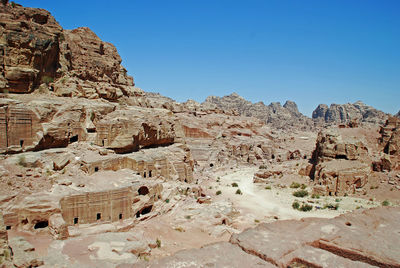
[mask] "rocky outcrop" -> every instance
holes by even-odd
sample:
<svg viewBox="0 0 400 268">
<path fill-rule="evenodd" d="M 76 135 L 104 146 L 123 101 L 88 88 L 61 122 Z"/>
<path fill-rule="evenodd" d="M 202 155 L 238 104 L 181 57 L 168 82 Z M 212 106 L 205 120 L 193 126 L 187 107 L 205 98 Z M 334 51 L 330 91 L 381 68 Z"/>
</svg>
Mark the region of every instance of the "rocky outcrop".
<svg viewBox="0 0 400 268">
<path fill-rule="evenodd" d="M 74 96 L 90 98 L 102 98 L 114 101 L 124 96 L 139 97 L 143 95 L 142 91 L 134 87 L 133 78 L 127 75 L 126 69 L 121 66 L 121 59 L 115 47 L 111 44 L 100 40 L 97 35 L 87 28 L 80 28 L 73 30 L 63 30 L 49 12 L 43 9 L 27 8 L 17 4 L 5 4 L 0 11 L 0 88 L 1 92 L 20 93 L 29 93 L 37 89 L 47 92 L 49 89 L 59 96 Z"/>
<path fill-rule="evenodd" d="M 339 104 L 331 104 L 329 108 L 326 104 L 321 104 L 312 112 L 312 117 L 316 122 L 321 123 L 336 124 L 349 123 L 353 121 L 365 122 L 370 123 L 379 124 L 383 124 L 387 117 L 387 114 L 363 103 L 359 101 L 353 104 L 349 103 L 341 105 Z"/>
<path fill-rule="evenodd" d="M 359 159 L 364 158 L 368 155 L 368 150 L 364 143 L 361 140 L 354 137 L 343 138 L 338 129 L 330 128 L 319 132 L 316 143 L 316 147 L 313 153 L 313 161 L 317 163 L 334 159 L 338 159 L 355 160 Z"/>
<path fill-rule="evenodd" d="M 218 108 L 224 110 L 224 111 L 233 110 L 237 111 L 240 115 L 255 117 L 265 121 L 275 127 L 280 128 L 289 128 L 294 127 L 302 129 L 310 129 L 313 125 L 312 120 L 303 115 L 299 112 L 296 104 L 291 101 L 287 101 L 283 106 L 278 102 L 274 102 L 269 105 L 265 105 L 263 102 L 253 103 L 244 99 L 236 93 L 231 93 L 233 94 L 223 97 L 209 96 L 202 104 L 203 109 L 213 109 Z"/>
<path fill-rule="evenodd" d="M 19 267 L 23 268 L 34 267 L 42 266 L 44 263 L 42 259 L 35 250 L 35 248 L 23 237 L 15 237 L 11 239 L 10 240 L 10 248 L 12 249 L 14 256 L 13 261 L 14 267 Z"/>
<path fill-rule="evenodd" d="M 184 133 L 182 128 L 176 117 L 169 111 L 161 109 L 149 109 L 132 107 L 128 109 L 118 110 L 108 114 L 96 123 L 97 136 L 96 139 L 96 144 L 113 150 L 119 153 L 124 153 L 137 151 L 142 148 L 165 146 L 178 142 L 184 142 Z"/>
<path fill-rule="evenodd" d="M 62 34 L 62 28 L 50 14 L 48 11 L 42 9 L 26 8 L 16 4 L 9 4 L 5 5 L 1 5 L 0 14 L 0 89 L 2 92 L 19 93 L 27 93 L 31 92 L 41 84 L 48 82 L 58 76 L 60 49 L 60 41 Z"/>
<path fill-rule="evenodd" d="M 393 116 L 400 118 L 400 110 L 398 113 Z"/>
<path fill-rule="evenodd" d="M 383 153 L 384 153 L 380 160 L 373 163 L 373 169 L 376 171 L 390 171 L 399 168 L 400 162 L 400 119 L 396 117 L 389 117 L 384 126 L 381 127 L 380 132 L 381 136 L 379 139 L 379 144 Z"/>
<path fill-rule="evenodd" d="M 369 210 L 359 211 L 342 215 L 332 219 L 312 218 L 307 218 L 300 220 L 293 220 L 279 221 L 272 223 L 263 223 L 254 228 L 250 228 L 239 234 L 233 234 L 228 242 L 223 242 L 197 249 L 185 250 L 168 257 L 140 264 L 139 267 L 199 267 L 206 266 L 255 267 L 259 266 L 270 267 L 400 267 L 400 258 L 398 253 L 400 249 L 400 239 L 398 235 L 393 235 L 393 231 L 400 228 L 399 222 L 400 212 L 399 208 L 377 208 Z M 229 256 L 222 259 L 218 256 Z M 132 267 L 128 265 L 119 267 Z"/>
<path fill-rule="evenodd" d="M 186 140 L 196 164 L 202 167 L 216 167 L 234 165 L 242 163 L 261 164 L 265 161 L 275 158 L 274 151 L 273 139 L 265 124 L 260 119 L 228 115 L 223 113 L 219 114 L 211 112 L 198 112 L 194 113 L 178 113 L 176 114 L 183 126 L 185 132 Z"/>
<path fill-rule="evenodd" d="M 382 127 L 381 128 L 380 132 L 381 134 L 380 143 L 383 147 L 386 154 L 393 155 L 400 155 L 400 119 L 399 119 L 395 117 L 389 117 L 384 126 Z"/>
<path fill-rule="evenodd" d="M 11 267 L 12 254 L 11 253 L 8 243 L 8 238 L 7 227 L 4 223 L 3 216 L 2 212 L 0 212 L 0 264 L 5 265 L 1 267 Z"/>
<path fill-rule="evenodd" d="M 314 165 L 311 171 L 311 176 L 317 185 L 314 188 L 314 192 L 325 195 L 342 195 L 354 193 L 356 189 L 362 188 L 367 183 L 369 174 L 371 170 L 371 162 L 368 155 L 368 149 L 362 141 L 353 137 L 342 137 L 338 129 L 327 129 L 319 133 L 317 139 L 316 147 L 314 151 L 312 160 Z"/>
</svg>

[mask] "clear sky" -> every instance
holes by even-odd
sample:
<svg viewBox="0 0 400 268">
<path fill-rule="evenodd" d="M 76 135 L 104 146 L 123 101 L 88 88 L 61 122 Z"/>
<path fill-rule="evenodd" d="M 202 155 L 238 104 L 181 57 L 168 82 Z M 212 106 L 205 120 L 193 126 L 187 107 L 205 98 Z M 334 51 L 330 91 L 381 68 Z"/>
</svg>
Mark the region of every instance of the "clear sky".
<svg viewBox="0 0 400 268">
<path fill-rule="evenodd" d="M 183 102 L 190 98 L 201 102 L 209 95 L 223 96 L 235 92 L 254 102 L 261 101 L 267 104 L 277 101 L 293 100 L 298 104 L 300 111 L 309 116 L 319 103 L 345 103 L 360 100 L 386 112 L 396 113 L 400 108 L 400 0 L 264 0 L 166 0 L 96 1 L 16 0 L 24 6 L 39 7 L 49 10 L 66 30 L 82 26 L 90 27 L 102 40 L 113 43 L 117 48 L 130 75 L 134 77 L 137 86 L 147 91 L 154 91 Z"/>
</svg>

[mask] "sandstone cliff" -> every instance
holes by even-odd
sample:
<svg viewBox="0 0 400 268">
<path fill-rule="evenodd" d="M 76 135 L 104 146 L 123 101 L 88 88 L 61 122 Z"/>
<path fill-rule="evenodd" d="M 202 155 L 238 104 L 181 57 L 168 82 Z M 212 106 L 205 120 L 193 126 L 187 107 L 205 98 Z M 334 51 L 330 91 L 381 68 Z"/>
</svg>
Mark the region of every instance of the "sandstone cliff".
<svg viewBox="0 0 400 268">
<path fill-rule="evenodd" d="M 288 100 L 283 106 L 278 102 L 274 102 L 266 106 L 263 102 L 251 103 L 235 93 L 231 93 L 233 94 L 223 97 L 209 96 L 202 104 L 203 108 L 209 109 L 218 108 L 224 110 L 236 110 L 241 115 L 255 117 L 265 121 L 274 127 L 279 128 L 289 128 L 294 127 L 302 129 L 308 129 L 312 128 L 313 124 L 312 120 L 301 114 L 298 110 L 296 103 Z"/>
<path fill-rule="evenodd" d="M 326 104 L 321 104 L 312 112 L 312 117 L 316 122 L 333 124 L 348 123 L 352 121 L 364 122 L 378 124 L 383 124 L 387 118 L 387 114 L 363 103 L 359 101 L 353 104 L 349 103 L 343 104 L 331 104 L 329 108 Z"/>
<path fill-rule="evenodd" d="M 123 96 L 140 96 L 142 92 L 134 88 L 133 78 L 127 75 L 126 69 L 121 66 L 121 59 L 113 45 L 102 41 L 89 28 L 80 28 L 73 30 L 64 30 L 51 15 L 48 11 L 42 9 L 28 8 L 14 3 L 0 6 L 0 91 L 14 93 L 30 93 L 41 87 L 41 91 L 49 89 L 59 96 L 74 96 L 115 100 Z"/>
</svg>

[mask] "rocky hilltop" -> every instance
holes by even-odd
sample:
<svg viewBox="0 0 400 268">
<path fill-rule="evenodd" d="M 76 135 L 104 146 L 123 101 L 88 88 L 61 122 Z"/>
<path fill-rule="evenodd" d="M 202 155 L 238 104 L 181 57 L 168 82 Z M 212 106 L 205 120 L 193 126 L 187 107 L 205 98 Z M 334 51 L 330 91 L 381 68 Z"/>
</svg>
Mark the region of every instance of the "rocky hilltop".
<svg viewBox="0 0 400 268">
<path fill-rule="evenodd" d="M 379 124 L 383 124 L 387 118 L 387 114 L 383 112 L 365 104 L 360 101 L 358 101 L 353 104 L 349 103 L 345 104 L 331 104 L 329 108 L 326 104 L 321 104 L 314 110 L 312 114 L 312 118 L 317 122 L 322 123 L 335 124 L 339 124 L 348 123 L 353 121 L 370 123 Z"/>
<path fill-rule="evenodd" d="M 29 93 L 39 89 L 43 91 L 52 90 L 56 96 L 72 96 L 92 98 L 102 98 L 113 101 L 123 96 L 133 96 L 141 93 L 135 91 L 133 78 L 127 75 L 126 69 L 121 66 L 121 59 L 114 45 L 100 40 L 96 34 L 86 27 L 65 31 L 48 11 L 41 9 L 28 8 L 14 3 L 7 5 L 2 5 L 0 11 L 0 63 L 0 91 L 12 93 Z"/>
<path fill-rule="evenodd" d="M 395 116 L 399 118 L 400 118 L 400 110 Z"/>
<path fill-rule="evenodd" d="M 217 108 L 224 110 L 236 110 L 241 116 L 249 116 L 264 120 L 271 125 L 277 128 L 288 128 L 295 127 L 301 129 L 310 129 L 313 125 L 312 120 L 299 112 L 296 103 L 288 100 L 283 106 L 278 102 L 274 102 L 268 105 L 266 105 L 262 102 L 253 103 L 247 100 L 235 93 L 223 97 L 209 96 L 202 104 L 203 107 L 208 109 Z"/>
</svg>

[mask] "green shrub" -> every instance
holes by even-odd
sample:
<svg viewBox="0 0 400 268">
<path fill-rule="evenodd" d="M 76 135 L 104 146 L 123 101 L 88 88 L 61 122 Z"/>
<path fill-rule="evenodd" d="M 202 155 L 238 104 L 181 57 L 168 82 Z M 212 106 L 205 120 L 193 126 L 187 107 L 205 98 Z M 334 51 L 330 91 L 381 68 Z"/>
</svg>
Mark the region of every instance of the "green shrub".
<svg viewBox="0 0 400 268">
<path fill-rule="evenodd" d="M 308 187 L 304 184 L 301 184 L 301 189 L 303 189 L 303 190 L 307 188 Z"/>
<path fill-rule="evenodd" d="M 233 188 L 234 187 L 238 187 L 238 184 L 235 182 L 231 184 Z"/>
<path fill-rule="evenodd" d="M 299 202 L 295 201 L 292 203 L 292 208 L 295 209 L 299 209 L 300 205 Z"/>
<path fill-rule="evenodd" d="M 292 185 L 291 183 L 290 188 L 299 188 L 300 186 L 300 184 L 296 182 L 292 182 Z"/>
<path fill-rule="evenodd" d="M 47 85 L 53 82 L 54 80 L 54 78 L 48 76 L 44 76 L 41 78 L 41 82 L 47 84 Z"/>
<path fill-rule="evenodd" d="M 168 203 L 171 201 L 168 199 L 166 199 L 165 202 Z"/>
<path fill-rule="evenodd" d="M 319 199 L 321 197 L 317 194 L 312 194 L 311 198 L 315 199 Z"/>
<path fill-rule="evenodd" d="M 313 207 L 313 206 L 308 204 L 304 204 L 300 207 L 299 211 L 300 210 L 304 212 L 311 211 Z"/>
<path fill-rule="evenodd" d="M 23 167 L 26 167 L 27 166 L 26 159 L 24 155 L 22 155 L 18 157 L 18 161 L 17 164 Z"/>
<path fill-rule="evenodd" d="M 304 190 L 300 190 L 293 192 L 293 196 L 298 197 L 303 197 L 308 196 L 308 191 Z"/>
<path fill-rule="evenodd" d="M 271 185 L 270 187 L 269 185 L 265 187 L 266 188 L 264 189 L 271 190 Z"/>
<path fill-rule="evenodd" d="M 161 246 L 161 240 L 157 238 L 156 241 L 157 247 L 160 248 Z"/>
<path fill-rule="evenodd" d="M 219 189 L 217 192 L 216 190 L 216 195 L 221 195 L 222 193 L 221 189 L 220 191 Z"/>
<path fill-rule="evenodd" d="M 385 200 L 382 202 L 382 206 L 389 206 L 390 204 L 391 203 L 387 200 Z"/>
<path fill-rule="evenodd" d="M 341 199 L 337 198 L 336 197 L 335 202 L 337 202 L 337 203 L 341 201 Z"/>
<path fill-rule="evenodd" d="M 259 169 L 267 169 L 267 166 L 265 165 L 261 165 L 260 164 Z"/>
<path fill-rule="evenodd" d="M 237 189 L 236 194 L 241 195 L 242 195 L 242 191 L 239 189 Z"/>
<path fill-rule="evenodd" d="M 257 223 L 261 222 L 257 219 L 254 219 L 255 224 L 256 223 Z"/>
<path fill-rule="evenodd" d="M 335 204 L 325 204 L 323 208 L 324 209 L 328 208 L 329 209 L 334 210 L 338 210 L 339 206 L 339 204 L 337 203 Z"/>
</svg>

